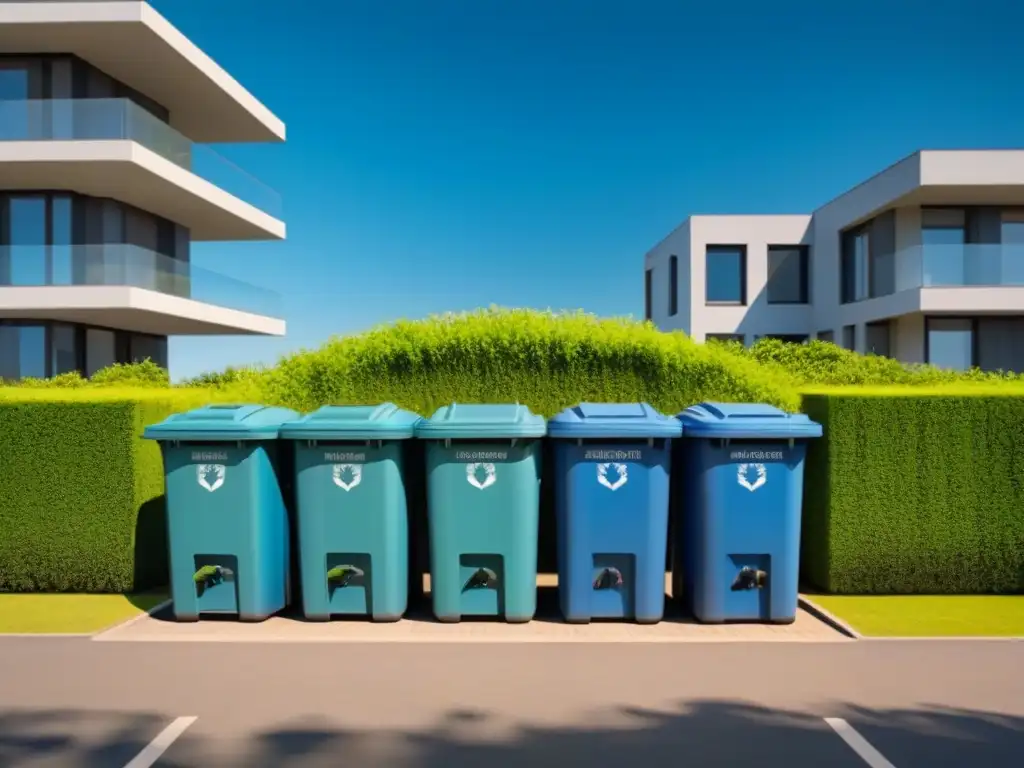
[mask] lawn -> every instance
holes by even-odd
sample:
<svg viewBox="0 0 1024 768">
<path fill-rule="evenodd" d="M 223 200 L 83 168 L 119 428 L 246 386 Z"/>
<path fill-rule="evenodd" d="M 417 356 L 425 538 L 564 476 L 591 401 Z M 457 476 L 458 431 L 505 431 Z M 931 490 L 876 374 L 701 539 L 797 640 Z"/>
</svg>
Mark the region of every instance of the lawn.
<svg viewBox="0 0 1024 768">
<path fill-rule="evenodd" d="M 930 637 L 982 636 L 995 637 L 1024 637 L 1024 595 L 1018 596 L 840 596 L 808 595 L 810 600 L 846 623 L 865 636 Z"/>
<path fill-rule="evenodd" d="M 167 599 L 167 593 L 146 593 L 133 595 L 89 594 L 32 594 L 0 593 L 0 633 L 92 633 L 127 620 L 149 610 Z"/>
</svg>

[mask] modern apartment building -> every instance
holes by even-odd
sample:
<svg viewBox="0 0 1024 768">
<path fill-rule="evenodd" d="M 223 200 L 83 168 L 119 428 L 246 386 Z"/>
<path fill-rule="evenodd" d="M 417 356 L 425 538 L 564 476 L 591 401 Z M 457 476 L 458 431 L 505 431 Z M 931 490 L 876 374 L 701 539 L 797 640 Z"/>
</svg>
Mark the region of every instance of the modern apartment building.
<svg viewBox="0 0 1024 768">
<path fill-rule="evenodd" d="M 732 337 L 749 345 L 764 335 L 795 341 L 821 338 L 855 350 L 889 356 L 907 362 L 929 362 L 947 368 L 1024 371 L 1024 150 L 918 151 L 846 192 L 809 215 L 692 216 L 652 249 L 645 257 L 646 316 L 664 330 L 680 329 L 698 340 Z"/>
<path fill-rule="evenodd" d="M 222 142 L 281 142 L 286 137 L 284 124 L 148 4 L 137 0 L 0 2 L 0 377 L 50 376 L 77 369 L 87 376 L 110 364 L 151 358 L 166 367 L 168 335 L 231 334 L 284 335 L 285 326 L 276 294 L 190 264 L 190 242 L 284 239 L 278 195 L 206 145 Z"/>
</svg>

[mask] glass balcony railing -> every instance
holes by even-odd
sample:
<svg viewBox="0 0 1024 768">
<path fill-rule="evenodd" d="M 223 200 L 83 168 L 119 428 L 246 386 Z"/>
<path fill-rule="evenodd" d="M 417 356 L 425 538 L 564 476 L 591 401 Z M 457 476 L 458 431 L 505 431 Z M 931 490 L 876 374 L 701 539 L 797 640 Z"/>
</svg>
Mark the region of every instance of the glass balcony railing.
<svg viewBox="0 0 1024 768">
<path fill-rule="evenodd" d="M 196 144 L 130 100 L 119 98 L 115 99 L 15 100 L 0 100 L 0 141 L 93 140 L 132 140 L 276 218 L 281 218 L 281 198 L 275 191 L 235 165 L 207 145 Z"/>
<path fill-rule="evenodd" d="M 276 318 L 282 317 L 281 298 L 279 294 L 138 246 L 123 244 L 48 246 L 24 246 L 0 248 L 0 286 L 127 286 L 145 289 L 209 304 Z"/>
<path fill-rule="evenodd" d="M 895 266 L 897 290 L 925 287 L 951 287 L 1024 286 L 1024 245 L 1008 244 L 965 244 L 961 245 L 926 245 L 907 248 L 897 253 Z"/>
</svg>

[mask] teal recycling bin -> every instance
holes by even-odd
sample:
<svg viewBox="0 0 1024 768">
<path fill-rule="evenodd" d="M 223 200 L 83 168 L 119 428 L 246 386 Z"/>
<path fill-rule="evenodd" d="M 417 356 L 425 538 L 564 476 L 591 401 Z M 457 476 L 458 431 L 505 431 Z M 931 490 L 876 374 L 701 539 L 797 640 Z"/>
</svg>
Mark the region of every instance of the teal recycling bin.
<svg viewBox="0 0 1024 768">
<path fill-rule="evenodd" d="M 409 533 L 404 447 L 421 417 L 390 403 L 373 406 L 327 406 L 281 427 L 281 438 L 295 442 L 296 508 L 303 609 L 306 619 L 325 621 L 333 615 L 368 616 L 377 621 L 397 621 L 405 613 L 408 599 Z"/>
<path fill-rule="evenodd" d="M 519 404 L 453 404 L 442 408 L 416 426 L 416 436 L 427 441 L 426 452 L 431 587 L 434 614 L 440 621 L 455 622 L 466 616 L 499 616 L 510 622 L 528 622 L 536 611 L 537 541 L 539 521 L 540 449 L 546 426 L 545 420 Z"/>
<path fill-rule="evenodd" d="M 203 614 L 234 614 L 244 621 L 260 621 L 282 610 L 290 600 L 291 539 L 289 509 L 293 484 L 287 458 L 277 438 L 280 424 L 297 418 L 298 414 L 288 409 L 255 405 L 211 405 L 184 413 L 173 414 L 164 421 L 144 428 L 144 437 L 160 442 L 165 471 L 172 604 L 175 617 L 180 621 L 195 621 Z"/>
</svg>

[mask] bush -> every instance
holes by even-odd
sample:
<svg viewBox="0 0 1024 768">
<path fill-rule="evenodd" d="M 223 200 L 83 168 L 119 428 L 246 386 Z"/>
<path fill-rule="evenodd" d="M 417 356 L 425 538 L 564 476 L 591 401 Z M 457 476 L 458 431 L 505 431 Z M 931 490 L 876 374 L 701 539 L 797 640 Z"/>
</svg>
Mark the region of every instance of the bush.
<svg viewBox="0 0 1024 768">
<path fill-rule="evenodd" d="M 143 426 L 217 398 L 217 394 L 200 390 L 186 392 L 74 388 L 69 390 L 6 388 L 0 396 L 0 495 L 0 591 L 130 592 L 168 584 L 163 500 L 164 482 L 159 446 L 140 437 Z"/>
<path fill-rule="evenodd" d="M 493 309 L 377 328 L 360 336 L 332 340 L 319 350 L 302 352 L 284 359 L 260 380 L 267 401 L 306 411 L 328 403 L 371 403 L 389 399 L 424 415 L 449 402 L 521 402 L 547 417 L 579 401 L 645 401 L 670 414 L 701 400 L 762 401 L 794 411 L 800 401 L 791 379 L 780 371 L 767 370 L 755 362 L 711 345 L 699 345 L 681 333 L 662 333 L 649 324 L 620 319 L 601 319 L 585 314 Z"/>
<path fill-rule="evenodd" d="M 762 365 L 782 370 L 803 384 L 834 386 L 856 385 L 930 385 L 960 382 L 992 382 L 1021 379 L 1017 374 L 988 373 L 975 369 L 963 372 L 940 369 L 933 366 L 904 364 L 890 358 L 872 355 L 861 355 L 828 342 L 817 340 L 804 344 L 787 343 L 776 339 L 761 339 L 743 353 Z M 735 353 L 742 351 L 742 345 L 728 345 L 729 349 Z"/>
<path fill-rule="evenodd" d="M 935 594 L 1024 592 L 1024 387 L 1013 384 L 998 386 L 962 386 L 922 390 L 839 390 L 805 396 L 803 409 L 824 426 L 824 439 L 811 441 L 806 470 L 801 564 L 804 579 L 818 589 L 841 594 L 930 593 Z"/>
</svg>

